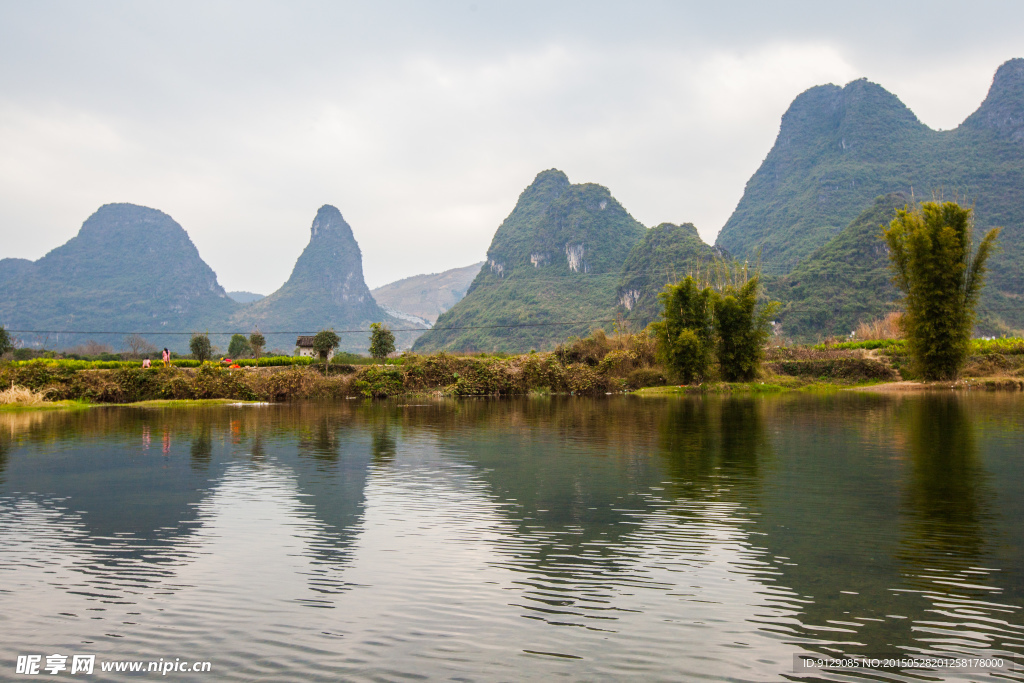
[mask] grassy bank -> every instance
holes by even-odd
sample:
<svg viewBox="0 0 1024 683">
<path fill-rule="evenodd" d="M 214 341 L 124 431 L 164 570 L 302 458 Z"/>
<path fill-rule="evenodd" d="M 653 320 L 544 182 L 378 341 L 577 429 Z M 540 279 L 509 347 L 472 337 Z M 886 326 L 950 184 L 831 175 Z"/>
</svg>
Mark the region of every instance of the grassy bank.
<svg viewBox="0 0 1024 683">
<path fill-rule="evenodd" d="M 750 383 L 725 383 L 713 374 L 697 384 L 681 387 L 657 360 L 654 340 L 645 333 L 609 337 L 599 330 L 590 337 L 571 341 L 550 352 L 509 356 L 499 355 L 407 354 L 384 365 L 332 364 L 325 375 L 323 367 L 306 362 L 283 365 L 251 365 L 230 369 L 216 363 L 143 369 L 131 365 L 103 368 L 49 360 L 0 364 L 0 386 L 24 389 L 32 398 L 22 404 L 129 404 L 158 401 L 248 401 L 271 402 L 387 397 L 415 393 L 455 396 L 506 396 L 553 393 L 596 395 L 643 390 L 644 396 L 695 393 L 758 393 L 800 390 L 826 391 L 841 388 L 870 386 L 915 379 L 901 342 L 889 342 L 768 348 L 759 378 Z M 1015 388 L 1024 384 L 1024 340 L 979 341 L 959 385 L 965 388 Z M 18 406 L 18 399 L 6 402 Z"/>
</svg>

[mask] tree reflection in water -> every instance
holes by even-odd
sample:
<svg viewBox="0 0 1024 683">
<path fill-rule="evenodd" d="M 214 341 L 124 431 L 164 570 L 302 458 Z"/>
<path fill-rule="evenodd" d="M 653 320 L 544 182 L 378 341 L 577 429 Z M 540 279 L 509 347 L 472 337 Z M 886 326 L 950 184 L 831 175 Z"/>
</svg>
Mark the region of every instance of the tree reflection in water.
<svg viewBox="0 0 1024 683">
<path fill-rule="evenodd" d="M 913 585 L 933 591 L 959 591 L 955 581 L 951 583 L 935 582 L 937 572 L 967 579 L 962 572 L 983 563 L 990 540 L 992 516 L 990 486 L 978 450 L 973 421 L 960 396 L 928 395 L 903 404 L 903 420 L 908 438 L 908 465 L 903 492 L 904 530 L 899 557 L 905 567 L 905 574 Z"/>
</svg>

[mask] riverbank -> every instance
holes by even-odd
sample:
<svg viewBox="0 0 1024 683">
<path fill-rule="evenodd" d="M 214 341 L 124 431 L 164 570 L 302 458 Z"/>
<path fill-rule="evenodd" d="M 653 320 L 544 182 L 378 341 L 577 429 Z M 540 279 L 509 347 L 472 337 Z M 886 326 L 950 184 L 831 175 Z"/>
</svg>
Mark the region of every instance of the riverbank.
<svg viewBox="0 0 1024 683">
<path fill-rule="evenodd" d="M 78 404 L 147 405 L 190 405 L 197 401 L 277 403 L 300 400 L 333 400 L 359 398 L 385 398 L 404 395 L 461 396 L 513 396 L 547 394 L 598 395 L 637 392 L 645 396 L 686 394 L 856 390 L 882 392 L 950 389 L 967 390 L 1024 390 L 1024 353 L 987 352 L 972 356 L 961 381 L 916 383 L 901 345 L 782 346 L 767 349 L 759 377 L 751 383 L 719 382 L 715 374 L 696 384 L 681 387 L 657 359 L 654 340 L 645 333 L 608 337 L 598 331 L 594 336 L 569 342 L 552 351 L 511 356 L 483 354 L 405 354 L 382 365 L 331 364 L 326 369 L 320 365 L 226 367 L 212 362 L 195 367 L 93 369 L 51 361 L 0 364 L 0 386 L 23 387 L 52 406 L 74 407 Z"/>
</svg>

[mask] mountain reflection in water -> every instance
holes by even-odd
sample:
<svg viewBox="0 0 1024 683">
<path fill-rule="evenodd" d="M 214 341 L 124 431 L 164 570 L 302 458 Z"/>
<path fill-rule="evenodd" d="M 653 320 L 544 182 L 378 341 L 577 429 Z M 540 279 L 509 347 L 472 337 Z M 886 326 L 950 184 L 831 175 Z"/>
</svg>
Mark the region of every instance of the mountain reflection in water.
<svg viewBox="0 0 1024 683">
<path fill-rule="evenodd" d="M 6 625 L 1 658 L 12 666 L 17 654 L 96 653 L 98 660 L 180 658 L 211 661 L 217 680 L 386 679 L 417 676 L 486 680 L 534 677 L 752 680 L 813 678 L 793 671 L 793 653 L 999 655 L 1024 665 L 1022 563 L 1024 400 L 1016 395 L 886 397 L 845 395 L 753 398 L 474 400 L 162 409 L 102 409 L 62 413 L 0 413 L 0 606 Z M 891 671 L 877 677 L 907 681 L 917 675 Z"/>
</svg>

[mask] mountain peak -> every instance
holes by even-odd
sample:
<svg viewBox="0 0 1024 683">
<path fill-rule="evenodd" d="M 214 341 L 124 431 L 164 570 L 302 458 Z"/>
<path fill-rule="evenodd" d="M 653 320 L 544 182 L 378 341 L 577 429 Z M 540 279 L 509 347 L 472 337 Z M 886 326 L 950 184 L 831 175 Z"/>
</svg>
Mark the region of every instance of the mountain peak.
<svg viewBox="0 0 1024 683">
<path fill-rule="evenodd" d="M 689 237 L 695 237 L 700 240 L 699 232 L 694 224 L 690 222 L 675 224 L 668 222 L 663 222 L 650 230 L 657 230 L 676 231 Z"/>
<path fill-rule="evenodd" d="M 993 130 L 998 135 L 1014 142 L 1024 143 L 1024 58 L 1015 58 L 1004 63 L 997 70 L 988 94 L 978 110 L 971 115 L 964 123 L 964 127 L 969 128 Z"/>
<path fill-rule="evenodd" d="M 317 212 L 311 226 L 311 239 L 321 235 L 337 234 L 346 239 L 354 239 L 351 228 L 347 223 L 338 209 L 331 205 L 325 203 Z"/>
<path fill-rule="evenodd" d="M 570 185 L 570 181 L 565 173 L 558 169 L 552 168 L 539 172 L 530 186 L 530 188 L 536 188 L 548 186 L 560 186 L 562 187 Z"/>
<path fill-rule="evenodd" d="M 565 173 L 557 169 L 552 168 L 538 173 L 534 180 L 520 195 L 520 204 L 524 201 L 541 201 L 548 202 L 558 198 L 571 184 Z"/>
<path fill-rule="evenodd" d="M 487 251 L 487 263 L 478 272 L 464 298 L 438 318 L 438 325 L 417 340 L 415 350 L 458 349 L 496 349 L 520 351 L 553 347 L 567 335 L 589 333 L 590 323 L 494 330 L 471 329 L 486 321 L 514 325 L 522 322 L 591 320 L 606 319 L 614 315 L 615 283 L 611 277 L 592 277 L 617 274 L 634 246 L 647 230 L 620 205 L 605 187 L 593 183 L 571 184 L 564 172 L 550 168 L 538 174 L 531 184 L 521 193 L 515 207 L 498 228 Z"/>
<path fill-rule="evenodd" d="M 779 142 L 786 144 L 791 140 L 808 141 L 829 137 L 850 135 L 850 139 L 839 146 L 844 150 L 850 149 L 850 143 L 863 132 L 877 134 L 878 123 L 898 128 L 907 127 L 923 127 L 913 112 L 894 95 L 881 86 L 862 78 L 850 82 L 841 88 L 833 84 L 812 87 L 796 97 L 782 118 L 779 137 Z"/>
<path fill-rule="evenodd" d="M 187 239 L 187 234 L 182 227 L 167 214 L 156 209 L 128 203 L 112 203 L 103 205 L 87 218 L 78 233 L 79 237 L 87 239 L 101 238 L 162 239 L 172 235 Z"/>
<path fill-rule="evenodd" d="M 148 207 L 123 203 L 102 205 L 82 225 L 77 235 L 33 263 L 21 260 L 4 260 L 0 265 L 0 319 L 12 326 L 72 330 L 142 330 L 162 328 L 172 332 L 199 329 L 228 316 L 237 308 L 218 283 L 215 273 L 202 259 L 184 228 L 166 213 Z M 97 335 L 102 342 L 120 343 L 121 334 Z M 58 343 L 73 343 L 77 338 L 64 338 Z"/>
<path fill-rule="evenodd" d="M 264 329 L 286 329 L 312 332 L 330 327 L 340 330 L 347 328 L 366 329 L 370 322 L 396 322 L 377 305 L 364 281 L 361 252 L 350 227 L 336 207 L 324 204 L 318 211 L 311 225 L 309 242 L 298 258 L 288 281 L 274 293 L 251 304 L 234 317 L 234 322 L 245 329 L 257 324 Z M 361 335 L 347 335 L 342 341 L 344 349 L 364 351 L 366 336 Z M 271 343 L 283 345 L 292 343 L 288 338 L 282 336 Z"/>
<path fill-rule="evenodd" d="M 499 227 L 487 252 L 489 272 L 499 279 L 510 276 L 513 271 L 536 272 L 553 268 L 558 271 L 587 273 L 617 270 L 633 245 L 642 235 L 644 230 L 611 195 L 607 188 L 593 183 L 571 184 L 564 173 L 556 169 L 549 169 L 538 174 L 533 183 L 524 190 L 511 214 Z"/>
<path fill-rule="evenodd" d="M 998 68 L 994 78 L 992 89 L 995 90 L 1013 86 L 1018 87 L 1024 83 L 1024 58 L 1014 58 L 1005 62 Z"/>
</svg>

